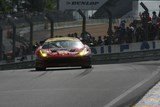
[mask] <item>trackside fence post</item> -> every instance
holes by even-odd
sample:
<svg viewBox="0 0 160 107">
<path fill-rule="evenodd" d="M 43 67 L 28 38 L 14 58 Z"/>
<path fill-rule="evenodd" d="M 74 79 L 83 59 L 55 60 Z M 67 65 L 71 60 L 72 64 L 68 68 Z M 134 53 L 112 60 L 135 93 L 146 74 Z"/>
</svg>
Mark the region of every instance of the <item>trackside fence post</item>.
<svg viewBox="0 0 160 107">
<path fill-rule="evenodd" d="M 109 40 L 110 38 L 109 43 L 110 41 L 109 45 L 113 44 L 112 43 L 111 40 L 112 42 L 111 38 L 112 40 L 112 33 L 113 35 L 112 26 L 113 21 L 112 16 L 112 12 L 107 8 L 105 8 L 105 10 L 108 14 L 109 18 L 109 23 L 108 32 L 107 32 L 109 36 Z"/>
<path fill-rule="evenodd" d="M 32 18 L 30 18 L 26 16 L 25 20 L 26 20 L 28 24 L 29 22 L 30 28 L 30 41 L 29 45 L 30 49 L 30 53 L 32 56 L 33 52 L 33 23 L 31 19 Z M 31 59 L 33 59 L 32 57 Z"/>
<path fill-rule="evenodd" d="M 86 31 L 86 17 L 84 13 L 79 9 L 78 12 L 82 17 L 83 18 L 82 29 L 82 33 L 85 33 Z"/>
<path fill-rule="evenodd" d="M 45 15 L 46 17 L 50 22 L 50 29 L 51 27 L 50 33 L 50 37 L 53 38 L 54 36 L 54 20 L 52 16 L 53 15 L 47 14 Z"/>
<path fill-rule="evenodd" d="M 9 24 L 11 24 L 13 30 L 12 39 L 12 46 L 13 44 L 12 49 L 12 58 L 14 62 L 15 60 L 15 52 L 16 38 L 16 25 L 13 19 L 11 18 L 9 18 L 8 22 L 9 20 Z"/>
<path fill-rule="evenodd" d="M 0 25 L 0 62 L 3 58 L 3 29 Z"/>
</svg>

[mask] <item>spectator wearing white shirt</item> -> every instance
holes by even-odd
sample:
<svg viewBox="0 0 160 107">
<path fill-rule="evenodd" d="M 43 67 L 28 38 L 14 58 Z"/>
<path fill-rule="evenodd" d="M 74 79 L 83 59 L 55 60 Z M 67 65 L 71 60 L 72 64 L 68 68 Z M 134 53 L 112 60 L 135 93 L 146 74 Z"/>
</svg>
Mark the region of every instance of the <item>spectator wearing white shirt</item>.
<svg viewBox="0 0 160 107">
<path fill-rule="evenodd" d="M 158 23 L 158 17 L 155 11 L 151 14 L 153 14 L 152 17 L 152 24 L 155 25 Z"/>
</svg>

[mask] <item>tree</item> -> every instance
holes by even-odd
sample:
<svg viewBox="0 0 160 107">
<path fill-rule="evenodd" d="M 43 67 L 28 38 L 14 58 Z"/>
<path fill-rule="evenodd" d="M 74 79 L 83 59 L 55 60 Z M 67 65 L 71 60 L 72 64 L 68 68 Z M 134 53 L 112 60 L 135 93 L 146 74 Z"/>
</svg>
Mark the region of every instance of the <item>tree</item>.
<svg viewBox="0 0 160 107">
<path fill-rule="evenodd" d="M 57 1 L 58 0 L 0 0 L 0 13 L 5 13 L 20 12 L 22 10 L 24 10 L 32 12 L 36 11 L 40 12 L 47 11 L 52 11 L 56 9 Z M 18 11 L 13 11 L 16 10 Z"/>
<path fill-rule="evenodd" d="M 28 8 L 30 8 L 27 10 L 34 11 L 38 11 L 39 12 L 44 10 L 45 2 L 45 0 L 28 0 L 29 5 L 30 4 Z"/>
<path fill-rule="evenodd" d="M 46 11 L 53 11 L 56 7 L 56 1 L 58 0 L 28 0 L 27 1 L 29 4 L 28 8 L 29 6 L 30 9 L 28 10 L 32 11 L 36 11 L 41 12 L 45 10 Z"/>
<path fill-rule="evenodd" d="M 45 10 L 50 11 L 52 11 L 56 9 L 57 5 L 57 0 L 46 0 L 45 9 Z"/>
<path fill-rule="evenodd" d="M 18 3 L 22 0 L 0 0 L 0 12 L 3 13 L 12 13 L 14 10 L 17 5 L 18 7 Z"/>
<path fill-rule="evenodd" d="M 11 12 L 12 8 L 11 2 L 4 0 L 0 0 L 0 12 L 3 13 L 7 13 Z"/>
</svg>

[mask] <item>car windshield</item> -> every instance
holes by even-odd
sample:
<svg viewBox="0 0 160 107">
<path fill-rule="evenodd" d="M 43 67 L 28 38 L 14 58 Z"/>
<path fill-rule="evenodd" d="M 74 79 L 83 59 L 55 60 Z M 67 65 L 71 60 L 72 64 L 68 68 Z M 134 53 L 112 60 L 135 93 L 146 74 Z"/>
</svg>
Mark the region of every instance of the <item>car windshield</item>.
<svg viewBox="0 0 160 107">
<path fill-rule="evenodd" d="M 60 40 L 58 41 L 52 41 L 44 43 L 45 44 L 41 47 L 44 49 L 55 48 L 65 48 L 69 49 L 74 48 L 82 48 L 83 46 L 83 44 L 79 41 L 65 40 Z"/>
</svg>

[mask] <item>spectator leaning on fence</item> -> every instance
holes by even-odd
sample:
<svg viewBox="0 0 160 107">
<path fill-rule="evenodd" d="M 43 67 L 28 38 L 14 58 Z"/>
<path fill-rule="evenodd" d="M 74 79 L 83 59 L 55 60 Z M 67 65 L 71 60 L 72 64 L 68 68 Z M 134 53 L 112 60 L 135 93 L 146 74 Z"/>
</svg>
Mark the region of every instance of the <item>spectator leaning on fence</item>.
<svg viewBox="0 0 160 107">
<path fill-rule="evenodd" d="M 132 31 L 129 26 L 128 28 L 127 26 L 126 31 L 126 43 L 131 43 L 132 41 Z"/>
<path fill-rule="evenodd" d="M 123 43 L 124 43 L 125 36 L 125 32 L 126 30 L 125 25 L 126 21 L 124 20 L 122 20 L 120 24 L 120 33 L 119 38 L 120 42 L 119 40 L 120 44 Z"/>
<path fill-rule="evenodd" d="M 155 11 L 152 13 L 152 25 L 156 25 L 158 22 L 158 17 Z"/>
<path fill-rule="evenodd" d="M 150 22 L 152 22 L 150 26 L 150 30 L 149 28 L 150 32 L 149 31 L 150 34 L 150 40 L 155 40 L 157 38 L 158 34 L 158 22 L 159 18 L 156 13 L 155 10 L 152 14 L 152 21 Z"/>
<path fill-rule="evenodd" d="M 102 37 L 100 35 L 98 38 L 98 45 L 103 45 Z"/>
</svg>

